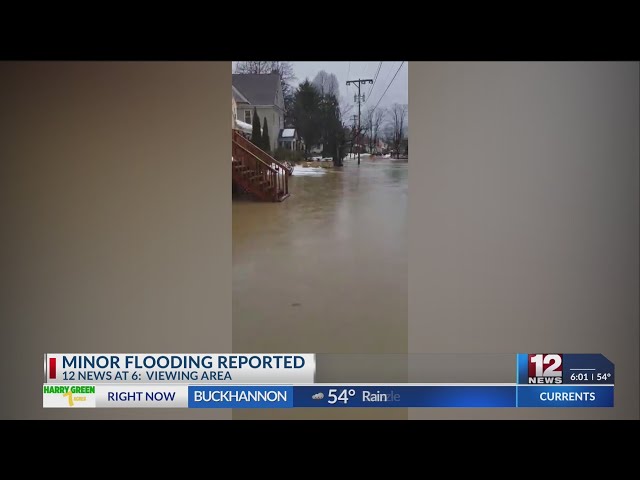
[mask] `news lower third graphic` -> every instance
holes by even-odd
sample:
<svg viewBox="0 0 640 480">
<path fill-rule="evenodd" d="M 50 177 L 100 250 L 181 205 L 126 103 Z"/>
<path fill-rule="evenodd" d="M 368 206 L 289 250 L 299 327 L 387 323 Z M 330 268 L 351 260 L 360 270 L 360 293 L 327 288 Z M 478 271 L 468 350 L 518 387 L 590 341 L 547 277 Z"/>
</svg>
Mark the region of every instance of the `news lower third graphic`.
<svg viewBox="0 0 640 480">
<path fill-rule="evenodd" d="M 589 408 L 614 407 L 614 364 L 601 354 L 576 354 L 537 353 L 515 355 L 515 382 L 491 383 L 389 383 L 371 384 L 316 383 L 316 354 L 46 354 L 44 362 L 43 408 L 452 408 Z"/>
</svg>

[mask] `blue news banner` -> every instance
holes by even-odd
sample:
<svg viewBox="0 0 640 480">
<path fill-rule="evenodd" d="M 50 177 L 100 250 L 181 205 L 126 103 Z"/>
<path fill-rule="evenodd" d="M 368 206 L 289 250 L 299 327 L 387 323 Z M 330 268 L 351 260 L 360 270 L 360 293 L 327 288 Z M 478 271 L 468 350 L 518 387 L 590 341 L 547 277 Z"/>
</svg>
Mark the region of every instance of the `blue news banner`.
<svg viewBox="0 0 640 480">
<path fill-rule="evenodd" d="M 514 407 L 537 408 L 579 408 L 614 407 L 614 364 L 600 354 L 516 354 L 515 383 L 491 384 L 366 385 L 348 385 L 262 386 L 238 385 L 233 386 L 189 385 L 188 390 L 188 408 L 194 408 L 364 408 L 406 408 L 410 407 L 443 408 L 505 408 Z"/>
<path fill-rule="evenodd" d="M 425 386 L 354 386 L 343 385 L 329 386 L 322 385 L 312 386 L 188 386 L 188 408 L 339 408 L 352 407 L 397 408 L 418 407 L 445 408 L 449 407 L 472 408 L 549 407 L 613 407 L 613 386 L 606 385 L 590 386 L 565 385 L 557 386 L 526 386 L 522 385 L 476 386 L 435 385 Z"/>
</svg>

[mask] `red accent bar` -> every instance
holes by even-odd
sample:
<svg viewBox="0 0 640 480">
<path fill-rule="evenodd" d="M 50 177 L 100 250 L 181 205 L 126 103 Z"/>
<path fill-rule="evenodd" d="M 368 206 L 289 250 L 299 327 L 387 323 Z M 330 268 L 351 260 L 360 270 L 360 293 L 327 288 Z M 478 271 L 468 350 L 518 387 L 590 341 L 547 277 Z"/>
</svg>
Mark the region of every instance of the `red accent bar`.
<svg viewBox="0 0 640 480">
<path fill-rule="evenodd" d="M 55 379 L 56 377 L 56 358 L 50 358 L 49 361 L 49 378 L 51 379 Z"/>
</svg>

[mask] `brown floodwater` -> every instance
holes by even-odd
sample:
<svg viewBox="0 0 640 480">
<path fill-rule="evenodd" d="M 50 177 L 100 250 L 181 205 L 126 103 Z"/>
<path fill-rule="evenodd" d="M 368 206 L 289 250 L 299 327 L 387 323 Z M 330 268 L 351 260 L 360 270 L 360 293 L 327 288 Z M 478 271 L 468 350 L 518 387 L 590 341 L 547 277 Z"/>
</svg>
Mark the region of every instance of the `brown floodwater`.
<svg viewBox="0 0 640 480">
<path fill-rule="evenodd" d="M 408 161 L 395 159 L 362 157 L 361 166 L 356 160 L 346 159 L 344 167 L 333 169 L 299 169 L 289 178 L 291 196 L 282 203 L 264 203 L 238 199 L 233 200 L 233 351 L 258 352 L 362 353 L 403 353 L 407 351 L 407 231 Z"/>
<path fill-rule="evenodd" d="M 380 353 L 406 353 L 408 348 L 407 289 L 408 280 L 407 241 L 408 161 L 363 157 L 359 167 L 356 160 L 346 159 L 344 167 L 333 169 L 299 169 L 289 178 L 291 196 L 282 203 L 265 203 L 235 198 L 233 204 L 233 351 L 238 352 Z M 299 409 L 283 411 L 264 411 L 234 410 L 234 418 L 406 418 L 406 409 Z"/>
</svg>

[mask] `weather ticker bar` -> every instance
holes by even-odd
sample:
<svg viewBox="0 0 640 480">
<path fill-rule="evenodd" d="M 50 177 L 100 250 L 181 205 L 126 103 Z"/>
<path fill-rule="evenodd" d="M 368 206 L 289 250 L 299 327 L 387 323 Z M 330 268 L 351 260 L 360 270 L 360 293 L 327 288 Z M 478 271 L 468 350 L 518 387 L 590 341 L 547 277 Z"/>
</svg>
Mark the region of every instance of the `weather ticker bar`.
<svg viewBox="0 0 640 480">
<path fill-rule="evenodd" d="M 614 407 L 614 364 L 600 354 L 517 354 L 513 382 L 443 383 L 409 383 L 315 382 L 316 354 L 54 354 L 45 356 L 45 382 L 43 386 L 43 408 L 590 408 Z M 214 370 L 216 379 L 211 379 Z"/>
</svg>

